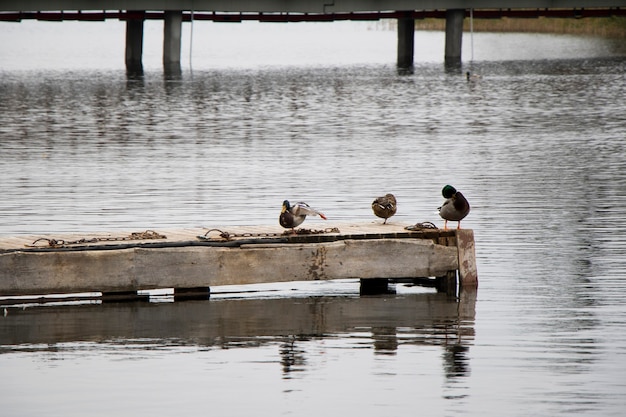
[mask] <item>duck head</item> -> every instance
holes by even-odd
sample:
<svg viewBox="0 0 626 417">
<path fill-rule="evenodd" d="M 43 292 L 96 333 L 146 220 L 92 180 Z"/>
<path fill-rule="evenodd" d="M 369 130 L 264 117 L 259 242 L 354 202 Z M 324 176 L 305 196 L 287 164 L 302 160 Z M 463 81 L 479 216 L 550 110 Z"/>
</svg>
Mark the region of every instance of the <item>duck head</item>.
<svg viewBox="0 0 626 417">
<path fill-rule="evenodd" d="M 443 197 L 447 199 L 451 198 L 455 195 L 457 191 L 454 187 L 450 185 L 447 185 L 443 187 L 442 192 Z"/>
</svg>

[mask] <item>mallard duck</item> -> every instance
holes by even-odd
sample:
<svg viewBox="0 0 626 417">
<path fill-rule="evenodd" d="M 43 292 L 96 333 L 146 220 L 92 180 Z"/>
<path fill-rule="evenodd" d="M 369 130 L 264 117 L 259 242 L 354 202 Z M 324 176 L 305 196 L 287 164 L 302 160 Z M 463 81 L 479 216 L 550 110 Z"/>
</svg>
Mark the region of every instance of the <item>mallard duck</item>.
<svg viewBox="0 0 626 417">
<path fill-rule="evenodd" d="M 439 214 L 445 221 L 444 226 L 444 230 L 447 230 L 447 221 L 458 221 L 457 229 L 460 229 L 460 221 L 466 217 L 470 211 L 470 206 L 467 200 L 462 193 L 458 191 L 451 185 L 445 185 L 442 190 L 442 196 L 446 199 L 441 207 L 439 207 Z"/>
<path fill-rule="evenodd" d="M 282 227 L 293 229 L 303 223 L 307 215 L 319 215 L 322 219 L 327 220 L 327 217 L 322 213 L 312 208 L 306 203 L 302 202 L 298 202 L 291 206 L 288 200 L 283 200 L 282 209 L 279 218 L 279 222 Z"/>
<path fill-rule="evenodd" d="M 481 76 L 477 74 L 473 74 L 468 71 L 466 73 L 466 78 L 468 82 L 475 82 L 480 80 L 481 78 Z"/>
<path fill-rule="evenodd" d="M 371 206 L 373 211 L 376 216 L 384 219 L 383 224 L 386 224 L 387 219 L 391 217 L 396 213 L 397 207 L 396 199 L 394 195 L 389 193 L 382 197 L 378 197 L 373 201 Z"/>
</svg>

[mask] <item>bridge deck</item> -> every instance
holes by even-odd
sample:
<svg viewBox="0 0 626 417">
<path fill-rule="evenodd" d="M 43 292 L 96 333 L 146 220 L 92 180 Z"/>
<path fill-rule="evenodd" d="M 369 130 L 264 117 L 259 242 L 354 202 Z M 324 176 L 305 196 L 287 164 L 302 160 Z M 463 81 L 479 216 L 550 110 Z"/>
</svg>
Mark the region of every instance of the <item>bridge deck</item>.
<svg viewBox="0 0 626 417">
<path fill-rule="evenodd" d="M 496 0 L 389 0 L 382 2 L 378 0 L 292 0 L 288 1 L 280 0 L 181 0 L 165 2 L 161 0 L 5 0 L 0 3 L 0 10 L 9 11 L 107 10 L 187 10 L 216 12 L 319 13 L 379 12 L 409 10 L 483 9 L 569 9 L 626 7 L 626 0 L 510 0 L 506 1 Z"/>
<path fill-rule="evenodd" d="M 193 12 L 183 12 L 182 21 L 188 22 L 192 20 L 201 21 L 228 22 L 237 23 L 247 21 L 276 22 L 324 22 L 349 20 L 354 21 L 374 21 L 384 19 L 412 19 L 419 20 L 429 18 L 446 19 L 446 9 L 431 10 L 362 12 L 305 13 L 261 12 Z M 80 11 L 18 11 L 0 12 L 0 21 L 13 21 L 18 22 L 24 20 L 57 21 L 103 21 L 109 19 L 127 20 L 137 17 L 148 20 L 165 20 L 165 11 L 152 11 L 143 13 L 139 16 L 134 11 Z M 550 17 L 555 18 L 576 18 L 599 17 L 626 16 L 626 8 L 613 7 L 609 8 L 586 8 L 552 9 L 541 8 L 533 9 L 479 9 L 472 12 L 475 19 L 528 18 Z M 470 16 L 470 10 L 466 10 L 466 17 Z"/>
</svg>

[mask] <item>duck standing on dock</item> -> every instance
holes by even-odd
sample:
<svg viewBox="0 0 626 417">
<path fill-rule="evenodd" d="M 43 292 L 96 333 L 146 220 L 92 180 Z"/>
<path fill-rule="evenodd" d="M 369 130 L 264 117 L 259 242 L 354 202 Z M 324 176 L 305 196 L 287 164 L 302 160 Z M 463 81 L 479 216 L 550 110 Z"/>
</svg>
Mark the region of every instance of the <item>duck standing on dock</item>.
<svg viewBox="0 0 626 417">
<path fill-rule="evenodd" d="M 294 228 L 303 223 L 307 215 L 319 215 L 322 219 L 327 220 L 327 217 L 322 213 L 312 208 L 306 203 L 302 202 L 298 202 L 291 206 L 288 200 L 283 200 L 282 209 L 279 218 L 280 225 L 285 228 L 291 228 L 294 232 Z"/>
<path fill-rule="evenodd" d="M 444 230 L 447 230 L 447 221 L 458 221 L 457 229 L 460 229 L 460 221 L 468 215 L 470 211 L 470 206 L 467 200 L 462 193 L 458 191 L 451 185 L 445 185 L 442 190 L 442 196 L 446 199 L 441 207 L 439 207 L 439 214 L 445 221 L 444 226 Z"/>
<path fill-rule="evenodd" d="M 397 204 L 395 196 L 389 193 L 384 196 L 376 198 L 372 203 L 371 207 L 373 211 L 376 216 L 384 219 L 383 224 L 386 224 L 387 219 L 391 217 L 396 213 L 397 209 Z"/>
</svg>

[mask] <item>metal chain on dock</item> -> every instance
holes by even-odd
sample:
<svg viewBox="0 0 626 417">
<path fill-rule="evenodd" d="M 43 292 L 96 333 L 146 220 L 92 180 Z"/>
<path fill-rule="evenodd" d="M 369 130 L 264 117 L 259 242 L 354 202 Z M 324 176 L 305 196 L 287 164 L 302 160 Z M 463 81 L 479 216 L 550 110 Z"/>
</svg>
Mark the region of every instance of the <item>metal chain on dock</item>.
<svg viewBox="0 0 626 417">
<path fill-rule="evenodd" d="M 164 235 L 151 230 L 147 230 L 142 232 L 132 232 L 130 235 L 122 237 L 103 237 L 85 238 L 69 241 L 61 239 L 41 238 L 37 239 L 32 244 L 24 246 L 34 248 L 43 246 L 36 244 L 39 242 L 47 242 L 48 247 L 55 248 L 66 246 L 104 242 L 130 241 L 137 240 L 162 239 L 166 239 L 168 238 Z"/>
<path fill-rule="evenodd" d="M 214 228 L 207 231 L 203 236 L 204 239 L 210 239 L 208 235 L 212 232 L 218 232 L 221 238 L 228 241 L 238 238 L 270 238 L 285 237 L 297 235 L 309 235 L 329 233 L 341 233 L 337 227 L 332 227 L 330 228 L 322 229 L 318 230 L 314 229 L 305 229 L 303 228 L 295 230 L 295 232 L 289 231 L 285 231 L 281 233 L 269 233 L 265 232 L 257 233 L 246 232 L 242 233 L 232 233 Z"/>
<path fill-rule="evenodd" d="M 427 230 L 438 229 L 438 228 L 434 223 L 430 222 L 422 222 L 414 225 L 406 226 L 405 229 L 411 231 L 416 231 Z"/>
</svg>

